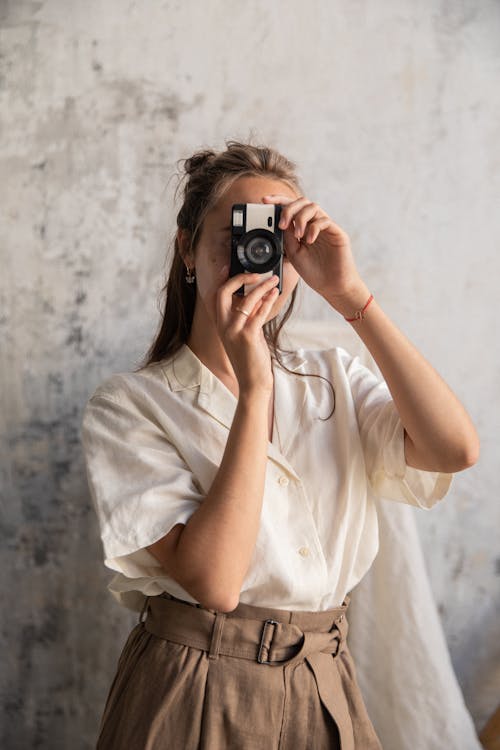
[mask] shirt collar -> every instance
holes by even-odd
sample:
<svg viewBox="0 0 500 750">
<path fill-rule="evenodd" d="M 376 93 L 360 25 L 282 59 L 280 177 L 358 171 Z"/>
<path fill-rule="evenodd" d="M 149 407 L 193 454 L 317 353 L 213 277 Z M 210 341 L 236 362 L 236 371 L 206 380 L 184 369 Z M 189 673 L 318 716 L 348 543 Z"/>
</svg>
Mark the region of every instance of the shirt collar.
<svg viewBox="0 0 500 750">
<path fill-rule="evenodd" d="M 172 391 L 177 391 L 188 389 L 199 388 L 201 394 L 208 394 L 213 392 L 219 380 L 194 353 L 187 344 L 183 344 L 176 354 L 164 365 L 164 371 Z M 286 368 L 294 372 L 300 369 L 308 360 L 300 353 L 292 351 L 281 354 L 281 358 Z"/>
<path fill-rule="evenodd" d="M 186 344 L 183 344 L 176 354 L 169 360 L 165 364 L 164 371 L 172 391 L 177 391 L 199 387 L 201 384 L 204 365 Z"/>
<path fill-rule="evenodd" d="M 164 371 L 172 391 L 180 391 L 189 389 L 197 391 L 196 403 L 198 407 L 229 429 L 232 423 L 237 403 L 236 397 L 198 358 L 185 343 L 175 356 L 165 364 Z M 274 443 L 268 442 L 267 456 L 284 468 L 294 477 L 298 478 L 294 469 L 284 456 L 300 424 L 306 398 L 306 387 L 305 378 L 301 377 L 292 378 L 296 383 L 289 382 L 290 375 L 273 362 L 273 369 L 275 381 L 275 408 L 281 446 L 281 451 Z M 285 353 L 281 357 L 286 367 L 293 372 L 298 371 L 307 361 L 301 351 Z"/>
</svg>

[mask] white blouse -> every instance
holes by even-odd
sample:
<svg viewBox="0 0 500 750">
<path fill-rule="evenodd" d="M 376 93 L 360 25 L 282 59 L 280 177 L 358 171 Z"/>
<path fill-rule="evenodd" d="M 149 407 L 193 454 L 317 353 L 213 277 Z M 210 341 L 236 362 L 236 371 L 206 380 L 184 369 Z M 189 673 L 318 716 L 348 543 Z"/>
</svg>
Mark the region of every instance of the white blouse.
<svg viewBox="0 0 500 750">
<path fill-rule="evenodd" d="M 331 381 L 335 390 L 335 412 L 327 419 L 333 405 L 331 387 L 319 378 L 303 377 L 285 372 L 274 362 L 276 428 L 267 449 L 267 464 L 260 526 L 251 562 L 241 588 L 240 601 L 259 606 L 295 610 L 320 611 L 337 606 L 368 571 L 378 551 L 378 527 L 374 495 L 428 509 L 447 494 L 453 475 L 414 469 L 405 465 L 404 430 L 387 385 L 342 348 L 318 351 L 300 349 L 282 358 L 287 367 L 297 373 L 318 373 Z M 117 572 L 107 587 L 122 605 L 139 612 L 146 596 L 166 591 L 187 601 L 197 601 L 163 570 L 162 566 L 145 547 L 167 534 L 176 523 L 186 524 L 207 495 L 221 462 L 237 402 L 227 387 L 199 360 L 186 344 L 173 357 L 134 373 L 115 374 L 98 387 L 86 406 L 81 428 L 89 485 L 100 528 L 106 566 Z"/>
</svg>

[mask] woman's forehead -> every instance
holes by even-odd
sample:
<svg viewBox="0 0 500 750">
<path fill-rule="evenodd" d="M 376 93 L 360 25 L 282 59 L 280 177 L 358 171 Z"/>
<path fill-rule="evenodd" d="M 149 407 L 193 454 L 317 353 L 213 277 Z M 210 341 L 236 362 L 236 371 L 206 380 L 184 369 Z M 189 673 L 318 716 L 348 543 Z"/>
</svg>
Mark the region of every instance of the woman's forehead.
<svg viewBox="0 0 500 750">
<path fill-rule="evenodd" d="M 292 189 L 292 187 L 286 183 L 276 179 L 263 177 L 241 177 L 236 180 L 228 189 L 214 208 L 214 213 L 223 214 L 225 215 L 229 213 L 233 204 L 238 203 L 261 203 L 264 196 L 270 194 L 278 194 L 293 197 L 298 195 L 297 191 Z"/>
</svg>

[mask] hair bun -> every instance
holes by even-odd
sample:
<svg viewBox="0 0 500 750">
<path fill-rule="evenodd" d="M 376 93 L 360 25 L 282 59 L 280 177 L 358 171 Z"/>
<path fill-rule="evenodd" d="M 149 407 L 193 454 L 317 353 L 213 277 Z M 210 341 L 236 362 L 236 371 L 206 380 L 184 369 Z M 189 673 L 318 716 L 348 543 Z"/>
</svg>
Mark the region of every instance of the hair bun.
<svg viewBox="0 0 500 750">
<path fill-rule="evenodd" d="M 216 155 L 215 151 L 208 149 L 197 152 L 184 161 L 184 168 L 186 173 L 190 175 L 203 169 L 209 161 L 213 159 Z"/>
</svg>

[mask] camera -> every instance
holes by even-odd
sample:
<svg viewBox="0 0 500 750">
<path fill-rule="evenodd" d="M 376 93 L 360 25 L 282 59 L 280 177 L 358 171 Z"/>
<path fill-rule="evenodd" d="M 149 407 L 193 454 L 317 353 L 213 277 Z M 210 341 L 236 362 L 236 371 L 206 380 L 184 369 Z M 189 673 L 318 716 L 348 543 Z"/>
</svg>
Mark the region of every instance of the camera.
<svg viewBox="0 0 500 750">
<path fill-rule="evenodd" d="M 280 294 L 282 286 L 282 273 L 284 249 L 283 244 L 283 232 L 279 227 L 282 206 L 273 204 L 248 204 L 233 204 L 232 209 L 231 232 L 231 259 L 229 277 L 241 273 L 257 273 L 262 274 L 262 280 L 275 274 L 280 278 L 277 285 Z M 258 284 L 244 284 L 235 292 L 242 297 Z"/>
</svg>

